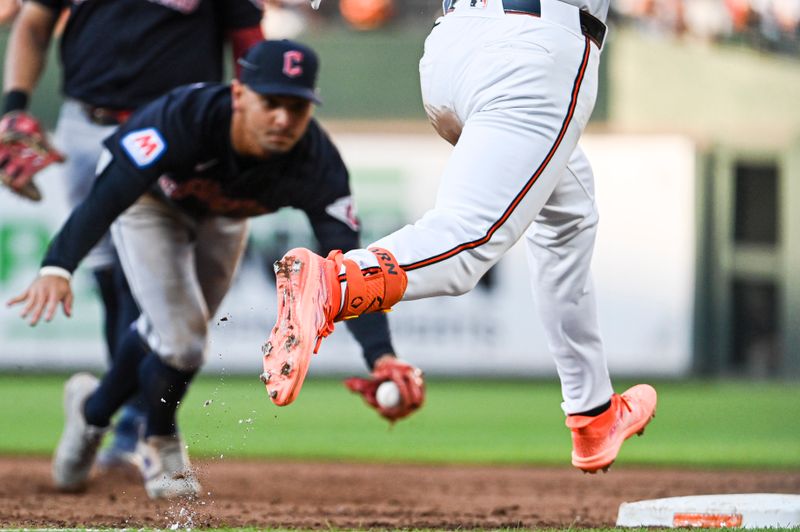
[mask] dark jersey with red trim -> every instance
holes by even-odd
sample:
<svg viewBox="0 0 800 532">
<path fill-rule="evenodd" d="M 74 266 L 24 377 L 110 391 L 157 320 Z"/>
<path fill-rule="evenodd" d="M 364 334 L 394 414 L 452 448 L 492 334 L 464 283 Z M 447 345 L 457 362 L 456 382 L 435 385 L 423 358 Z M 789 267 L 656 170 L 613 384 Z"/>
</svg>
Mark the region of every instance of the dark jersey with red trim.
<svg viewBox="0 0 800 532">
<path fill-rule="evenodd" d="M 134 109 L 180 85 L 205 81 L 221 82 L 223 74 L 223 42 L 227 34 L 238 29 L 258 27 L 262 14 L 259 0 L 27 0 L 36 2 L 56 12 L 68 7 L 69 17 L 61 41 L 61 56 L 64 94 L 94 106 L 121 109 Z"/>
<path fill-rule="evenodd" d="M 350 193 L 348 172 L 337 149 L 316 121 L 312 119 L 304 135 L 289 152 L 260 159 L 242 157 L 234 151 L 230 137 L 232 115 L 230 86 L 217 84 L 197 84 L 178 88 L 140 109 L 105 142 L 112 160 L 101 172 L 89 197 L 77 207 L 51 245 L 43 264 L 57 266 L 73 271 L 115 218 L 142 195 L 149 192 L 192 216 L 249 217 L 273 212 L 282 207 L 294 207 L 306 213 L 323 250 L 358 248 L 358 227 Z"/>
</svg>

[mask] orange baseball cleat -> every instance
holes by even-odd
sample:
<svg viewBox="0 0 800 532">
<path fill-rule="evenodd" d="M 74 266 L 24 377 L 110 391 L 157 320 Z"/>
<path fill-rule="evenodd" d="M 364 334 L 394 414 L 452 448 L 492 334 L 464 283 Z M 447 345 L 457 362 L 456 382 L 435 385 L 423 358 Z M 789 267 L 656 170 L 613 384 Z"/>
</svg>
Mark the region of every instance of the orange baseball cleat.
<svg viewBox="0 0 800 532">
<path fill-rule="evenodd" d="M 324 258 L 304 248 L 294 248 L 274 264 L 277 289 L 277 323 L 273 328 L 269 339 L 263 347 L 263 371 L 261 378 L 273 403 L 282 407 L 293 402 L 299 393 L 307 373 L 312 353 L 316 353 L 322 338 L 334 330 L 333 318 L 339 310 L 341 289 L 337 279 L 338 269 L 336 261 Z"/>
<path fill-rule="evenodd" d="M 643 434 L 645 427 L 655 415 L 657 396 L 655 389 L 647 384 L 639 384 L 620 394 L 614 394 L 611 399 L 611 405 L 608 410 L 597 416 L 572 415 L 567 417 L 566 424 L 571 430 L 573 443 L 572 464 L 577 468 L 589 473 L 594 473 L 599 470 L 607 471 L 616 458 L 623 442 L 634 434 Z"/>
<path fill-rule="evenodd" d="M 263 347 L 263 371 L 261 378 L 273 403 L 279 406 L 289 405 L 297 397 L 307 373 L 312 353 L 317 353 L 321 340 L 334 330 L 334 322 L 357 317 L 365 313 L 389 310 L 404 294 L 407 283 L 406 275 L 390 252 L 380 248 L 369 249 L 377 258 L 377 266 L 361 270 L 355 262 L 344 257 L 341 251 L 333 250 L 326 259 L 305 248 L 294 248 L 275 263 L 278 316 L 268 341 Z M 343 295 L 341 281 L 346 281 L 346 290 Z"/>
</svg>

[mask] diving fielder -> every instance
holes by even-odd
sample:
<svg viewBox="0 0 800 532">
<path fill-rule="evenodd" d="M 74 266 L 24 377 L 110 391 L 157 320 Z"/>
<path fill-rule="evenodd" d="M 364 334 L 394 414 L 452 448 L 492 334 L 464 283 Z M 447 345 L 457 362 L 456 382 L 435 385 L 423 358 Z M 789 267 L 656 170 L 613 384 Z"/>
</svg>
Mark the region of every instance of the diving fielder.
<svg viewBox="0 0 800 532">
<path fill-rule="evenodd" d="M 35 324 L 42 316 L 49 321 L 61 302 L 67 316 L 71 311 L 70 275 L 113 221 L 113 238 L 132 291 L 142 311 L 136 328 L 125 337 L 116 361 L 100 382 L 87 374 L 78 374 L 67 382 L 65 394 L 66 426 L 54 458 L 54 476 L 57 486 L 70 491 L 84 485 L 94 453 L 114 412 L 139 388 L 146 399 L 147 429 L 139 449 L 147 493 L 154 498 L 198 494 L 199 487 L 176 427 L 175 412 L 192 379 L 205 360 L 208 323 L 228 289 L 244 249 L 249 217 L 270 213 L 287 206 L 304 211 L 323 250 L 357 248 L 358 228 L 346 167 L 331 140 L 312 117 L 318 61 L 314 51 L 293 41 L 264 41 L 249 50 L 241 62 L 241 79 L 231 85 L 199 84 L 179 88 L 139 110 L 105 142 L 106 151 L 96 183 L 87 199 L 75 209 L 49 247 L 39 276 L 27 291 L 8 303 L 25 303 L 22 315 Z M 350 326 L 374 374 L 353 387 L 382 415 L 392 421 L 408 415 L 423 403 L 424 387 L 420 370 L 394 357 L 386 317 L 378 315 Z M 402 401 L 388 410 L 374 403 L 375 389 L 384 380 L 393 380 L 400 389 Z M 285 360 L 284 373 L 296 372 L 299 361 Z"/>
</svg>

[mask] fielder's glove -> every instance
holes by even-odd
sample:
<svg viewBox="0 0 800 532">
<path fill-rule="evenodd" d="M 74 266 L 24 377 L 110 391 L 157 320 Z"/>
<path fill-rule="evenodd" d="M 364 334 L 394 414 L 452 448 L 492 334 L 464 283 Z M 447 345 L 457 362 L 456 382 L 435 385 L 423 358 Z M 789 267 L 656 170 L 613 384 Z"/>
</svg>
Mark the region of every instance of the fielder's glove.
<svg viewBox="0 0 800 532">
<path fill-rule="evenodd" d="M 370 378 L 366 379 L 354 377 L 345 380 L 345 386 L 353 392 L 361 394 L 367 404 L 377 410 L 380 415 L 389 421 L 393 422 L 409 415 L 422 406 L 425 396 L 425 386 L 422 371 L 410 364 L 391 356 L 383 356 L 376 362 Z M 400 401 L 397 406 L 390 408 L 385 408 L 379 405 L 376 398 L 377 389 L 380 384 L 391 380 L 396 384 L 400 393 Z"/>
<path fill-rule="evenodd" d="M 34 201 L 41 201 L 41 193 L 33 182 L 33 178 L 36 173 L 55 162 L 62 162 L 66 159 L 47 140 L 38 121 L 33 116 L 21 111 L 13 111 L 4 115 L 0 121 L 0 182 L 13 192 Z"/>
</svg>

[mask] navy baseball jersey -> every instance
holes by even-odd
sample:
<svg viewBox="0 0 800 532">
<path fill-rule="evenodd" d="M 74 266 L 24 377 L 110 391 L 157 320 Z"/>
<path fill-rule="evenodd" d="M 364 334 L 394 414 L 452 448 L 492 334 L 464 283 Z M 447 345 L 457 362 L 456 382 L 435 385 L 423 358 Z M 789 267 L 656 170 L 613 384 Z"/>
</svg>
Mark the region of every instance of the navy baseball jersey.
<svg viewBox="0 0 800 532">
<path fill-rule="evenodd" d="M 177 86 L 200 81 L 221 81 L 223 73 L 222 45 L 226 32 L 259 25 L 262 14 L 259 0 L 27 0 L 36 2 L 56 12 L 69 7 L 69 16 L 61 41 L 61 59 L 63 66 L 63 92 L 68 96 L 94 106 L 121 109 L 136 108 Z"/>
<path fill-rule="evenodd" d="M 193 216 L 209 216 L 248 217 L 272 212 L 287 206 L 304 210 L 310 221 L 322 249 L 351 249 L 358 246 L 358 228 L 350 195 L 348 172 L 336 148 L 317 122 L 312 119 L 306 132 L 291 151 L 264 159 L 242 157 L 234 151 L 229 137 L 232 115 L 230 86 L 217 84 L 196 84 L 178 88 L 140 109 L 104 143 L 113 158 L 99 175 L 91 194 L 74 212 L 51 244 L 43 264 L 74 271 L 80 261 L 118 215 L 148 191 Z"/>
</svg>

